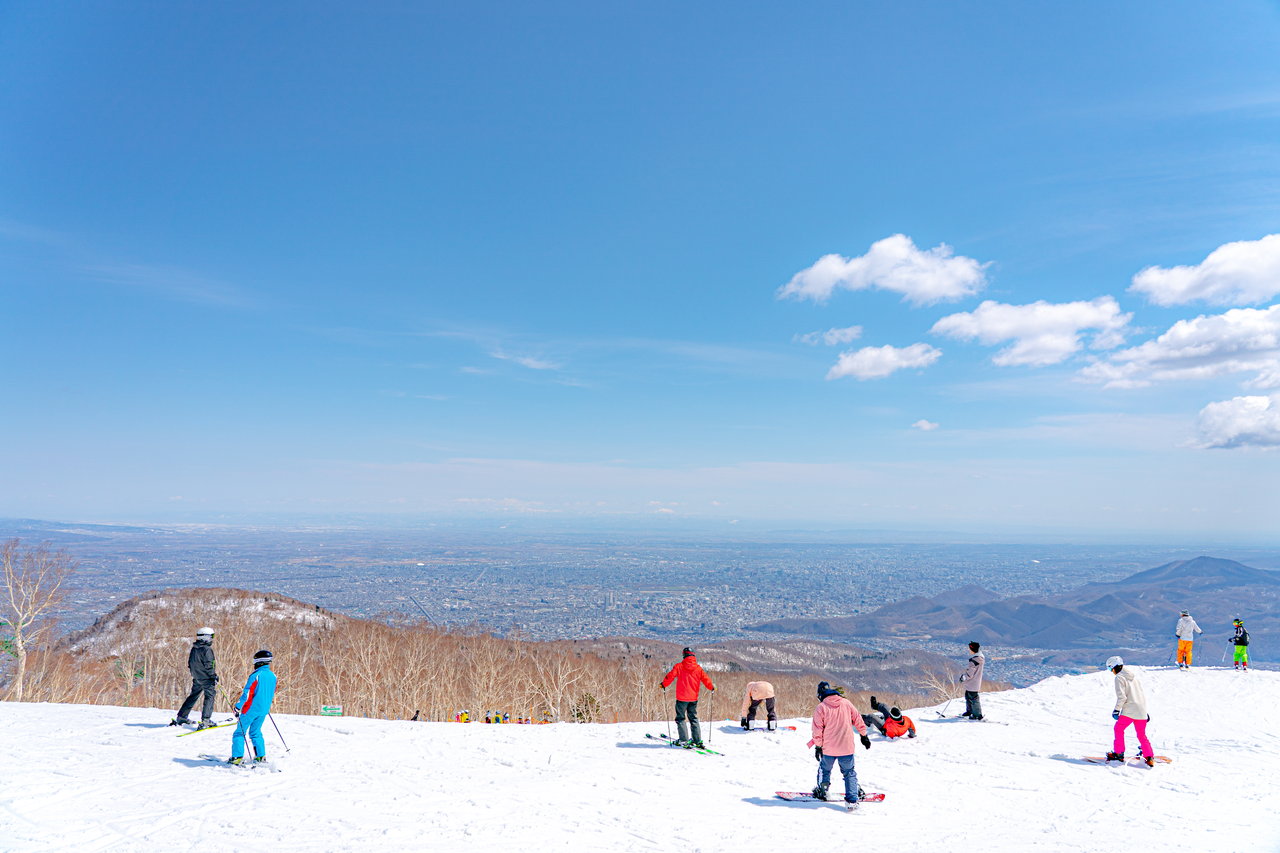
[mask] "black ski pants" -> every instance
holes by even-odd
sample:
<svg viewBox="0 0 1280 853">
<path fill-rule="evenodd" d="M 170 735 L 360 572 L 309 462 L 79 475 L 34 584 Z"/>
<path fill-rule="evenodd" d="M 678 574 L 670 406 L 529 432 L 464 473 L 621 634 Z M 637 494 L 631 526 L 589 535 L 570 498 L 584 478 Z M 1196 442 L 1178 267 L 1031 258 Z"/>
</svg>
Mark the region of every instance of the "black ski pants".
<svg viewBox="0 0 1280 853">
<path fill-rule="evenodd" d="M 210 720 L 213 714 L 216 695 L 216 682 L 193 681 L 192 690 L 183 703 L 178 713 L 178 718 L 182 720 L 189 719 L 188 715 L 195 705 L 202 692 L 203 693 L 202 720 Z"/>
<path fill-rule="evenodd" d="M 964 715 L 972 719 L 982 719 L 982 713 L 980 703 L 980 695 L 978 691 L 965 691 L 965 711 Z"/>
<path fill-rule="evenodd" d="M 697 713 L 697 700 L 687 702 L 678 700 L 675 704 L 675 720 L 681 740 L 688 740 L 701 741 L 700 726 Z"/>
<path fill-rule="evenodd" d="M 749 723 L 755 719 L 757 708 L 763 701 L 765 708 L 768 722 L 775 722 L 777 718 L 775 707 L 775 697 L 770 697 L 766 699 L 754 699 L 750 701 L 749 707 L 747 712 L 746 719 Z"/>
</svg>

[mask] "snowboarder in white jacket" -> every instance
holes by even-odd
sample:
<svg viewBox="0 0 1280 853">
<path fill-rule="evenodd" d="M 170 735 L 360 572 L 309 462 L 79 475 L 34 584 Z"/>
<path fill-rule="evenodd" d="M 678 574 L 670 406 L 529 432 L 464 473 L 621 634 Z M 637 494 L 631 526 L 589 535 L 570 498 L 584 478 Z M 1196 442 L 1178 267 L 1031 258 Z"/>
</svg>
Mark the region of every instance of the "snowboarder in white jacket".
<svg viewBox="0 0 1280 853">
<path fill-rule="evenodd" d="M 985 664 L 985 657 L 980 651 L 980 643 L 973 641 L 968 644 L 971 656 L 968 660 L 968 666 L 965 672 L 961 675 L 960 681 L 966 685 L 965 696 L 966 707 L 965 712 L 959 716 L 976 721 L 982 720 L 983 716 L 980 703 L 980 694 Z"/>
<path fill-rule="evenodd" d="M 1182 610 L 1180 617 L 1175 627 L 1175 635 L 1177 639 L 1177 661 L 1180 668 L 1186 670 L 1190 669 L 1192 661 L 1192 648 L 1195 634 L 1203 633 L 1202 630 L 1191 616 L 1187 610 Z"/>
<path fill-rule="evenodd" d="M 1125 750 L 1125 732 L 1130 724 L 1134 726 L 1140 748 L 1140 755 L 1148 766 L 1154 766 L 1154 753 L 1146 733 L 1146 728 L 1150 718 L 1146 705 L 1144 691 L 1135 671 L 1131 669 L 1126 669 L 1121 656 L 1113 656 L 1106 661 L 1106 666 L 1115 676 L 1116 705 L 1113 710 L 1114 727 L 1113 749 L 1106 755 L 1107 761 L 1123 761 Z"/>
</svg>

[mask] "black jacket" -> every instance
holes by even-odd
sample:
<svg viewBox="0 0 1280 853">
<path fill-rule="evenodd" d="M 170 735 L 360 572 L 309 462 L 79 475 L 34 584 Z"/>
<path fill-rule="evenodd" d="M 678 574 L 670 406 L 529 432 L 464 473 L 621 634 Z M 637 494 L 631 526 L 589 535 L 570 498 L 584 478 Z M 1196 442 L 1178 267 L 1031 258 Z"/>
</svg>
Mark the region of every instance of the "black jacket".
<svg viewBox="0 0 1280 853">
<path fill-rule="evenodd" d="M 210 684 L 217 682 L 215 657 L 211 641 L 199 639 L 193 645 L 189 653 L 188 666 L 194 682 Z"/>
</svg>

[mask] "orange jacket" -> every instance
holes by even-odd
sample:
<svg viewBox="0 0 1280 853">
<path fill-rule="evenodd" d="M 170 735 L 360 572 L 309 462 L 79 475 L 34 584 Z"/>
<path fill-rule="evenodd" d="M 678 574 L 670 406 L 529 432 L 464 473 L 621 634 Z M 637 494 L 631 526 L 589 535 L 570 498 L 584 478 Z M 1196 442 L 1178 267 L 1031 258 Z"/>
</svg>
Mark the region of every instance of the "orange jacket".
<svg viewBox="0 0 1280 853">
<path fill-rule="evenodd" d="M 669 686 L 674 679 L 676 683 L 676 700 L 681 701 L 692 702 L 698 700 L 700 685 L 705 685 L 709 690 L 714 691 L 714 685 L 697 662 L 695 655 L 687 655 L 681 662 L 674 665 L 660 685 L 664 688 Z"/>
<path fill-rule="evenodd" d="M 915 727 L 913 721 L 908 717 L 903 715 L 900 720 L 895 720 L 891 717 L 885 719 L 884 724 L 884 733 L 887 738 L 893 738 L 908 734 L 909 731 L 913 736 L 915 733 Z"/>
</svg>

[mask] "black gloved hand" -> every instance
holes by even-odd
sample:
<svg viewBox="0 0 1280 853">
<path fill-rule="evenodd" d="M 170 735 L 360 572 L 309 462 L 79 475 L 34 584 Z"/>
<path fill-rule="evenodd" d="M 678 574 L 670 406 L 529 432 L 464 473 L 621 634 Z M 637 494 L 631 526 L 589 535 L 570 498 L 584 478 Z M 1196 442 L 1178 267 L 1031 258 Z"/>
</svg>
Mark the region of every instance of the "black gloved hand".
<svg viewBox="0 0 1280 853">
<path fill-rule="evenodd" d="M 1117 710 L 1113 710 L 1112 714 L 1113 720 L 1118 720 L 1121 713 Z"/>
<path fill-rule="evenodd" d="M 219 681 L 219 676 L 215 673 L 212 677 L 212 684 L 217 685 Z"/>
<path fill-rule="evenodd" d="M 877 699 L 873 694 L 870 698 L 870 704 L 873 710 L 874 710 L 877 704 Z"/>
<path fill-rule="evenodd" d="M 867 735 L 862 735 L 860 738 L 861 743 L 865 749 L 871 749 L 871 741 Z"/>
<path fill-rule="evenodd" d="M 821 761 L 823 754 L 822 747 L 818 746 L 814 748 L 815 760 Z"/>
<path fill-rule="evenodd" d="M 909 731 L 908 736 L 908 738 L 912 739 L 916 737 L 916 732 L 914 731 Z"/>
</svg>

